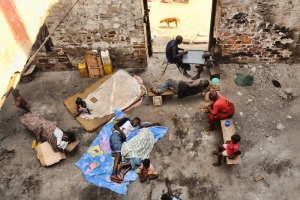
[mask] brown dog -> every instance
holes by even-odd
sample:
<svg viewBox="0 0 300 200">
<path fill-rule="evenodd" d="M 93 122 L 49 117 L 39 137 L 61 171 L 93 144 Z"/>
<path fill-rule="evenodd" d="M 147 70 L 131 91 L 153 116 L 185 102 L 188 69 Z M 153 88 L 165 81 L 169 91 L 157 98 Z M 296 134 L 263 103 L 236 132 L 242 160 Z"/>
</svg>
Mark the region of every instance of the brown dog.
<svg viewBox="0 0 300 200">
<path fill-rule="evenodd" d="M 175 22 L 176 26 L 176 29 L 179 21 L 180 21 L 178 18 L 174 17 L 170 18 L 166 18 L 161 20 L 160 23 L 166 22 L 169 28 L 169 23 L 174 22 Z"/>
</svg>

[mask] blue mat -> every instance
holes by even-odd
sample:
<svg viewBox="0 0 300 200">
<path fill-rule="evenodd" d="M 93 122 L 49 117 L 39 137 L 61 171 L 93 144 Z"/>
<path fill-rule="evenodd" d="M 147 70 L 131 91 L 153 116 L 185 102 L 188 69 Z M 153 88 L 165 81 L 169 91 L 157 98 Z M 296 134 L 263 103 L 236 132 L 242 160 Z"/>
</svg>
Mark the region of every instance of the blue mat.
<svg viewBox="0 0 300 200">
<path fill-rule="evenodd" d="M 109 139 L 112 133 L 113 122 L 114 118 L 103 127 L 103 128 L 85 153 L 75 165 L 80 169 L 84 176 L 87 181 L 101 187 L 107 188 L 119 194 L 126 195 L 128 189 L 127 186 L 130 181 L 134 181 L 138 176 L 135 170 L 130 170 L 125 176 L 125 180 L 121 183 L 116 183 L 110 180 L 110 176 L 112 172 L 113 167 L 114 157 L 112 157 L 111 151 L 109 143 Z M 154 135 L 155 142 L 162 137 L 167 133 L 168 129 L 167 127 L 158 127 L 154 126 L 149 128 Z M 121 111 L 115 109 L 115 118 L 121 118 L 126 115 Z M 134 137 L 140 131 L 137 127 L 132 133 L 128 136 L 127 141 Z"/>
</svg>

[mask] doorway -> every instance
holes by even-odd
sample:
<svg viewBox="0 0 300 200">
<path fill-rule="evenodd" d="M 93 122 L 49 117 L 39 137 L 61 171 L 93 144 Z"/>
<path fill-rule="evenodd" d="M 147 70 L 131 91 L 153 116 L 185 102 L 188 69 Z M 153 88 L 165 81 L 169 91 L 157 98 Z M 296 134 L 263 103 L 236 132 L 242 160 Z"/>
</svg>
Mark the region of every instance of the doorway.
<svg viewBox="0 0 300 200">
<path fill-rule="evenodd" d="M 170 3 L 165 3 L 165 0 L 147 0 L 149 10 L 149 16 L 152 48 L 154 53 L 165 52 L 165 47 L 167 43 L 170 39 L 174 39 L 178 35 L 182 35 L 184 40 L 180 47 L 186 49 L 191 49 L 208 50 L 208 43 L 209 39 L 212 34 L 214 23 L 211 23 L 214 18 L 215 10 L 215 6 L 216 0 L 170 0 Z M 169 23 L 169 28 L 166 22 L 159 23 L 166 18 L 177 18 L 180 20 L 176 26 L 175 22 Z"/>
</svg>

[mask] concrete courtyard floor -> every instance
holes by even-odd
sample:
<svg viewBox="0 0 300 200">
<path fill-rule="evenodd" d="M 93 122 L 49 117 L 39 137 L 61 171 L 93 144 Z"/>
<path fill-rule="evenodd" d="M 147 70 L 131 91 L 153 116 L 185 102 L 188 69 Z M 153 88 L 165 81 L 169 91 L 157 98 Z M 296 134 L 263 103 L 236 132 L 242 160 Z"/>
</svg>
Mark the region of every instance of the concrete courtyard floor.
<svg viewBox="0 0 300 200">
<path fill-rule="evenodd" d="M 163 99 L 163 106 L 154 108 L 151 98 L 145 97 L 141 105 L 128 113 L 134 116 L 138 116 L 144 121 L 154 122 L 158 121 L 169 128 L 168 133 L 156 143 L 150 157 L 151 161 L 160 175 L 158 179 L 151 181 L 148 185 L 137 180 L 129 184 L 129 189 L 126 196 L 119 195 L 107 189 L 101 188 L 87 182 L 78 168 L 74 165 L 88 148 L 101 129 L 91 133 L 86 132 L 69 113 L 63 105 L 64 99 L 78 92 L 82 92 L 86 87 L 97 80 L 86 78 L 80 78 L 78 71 L 51 72 L 43 72 L 31 82 L 25 84 L 21 83 L 17 87 L 28 102 L 33 113 L 39 113 L 49 120 L 56 121 L 61 129 L 74 131 L 81 141 L 79 149 L 74 156 L 47 168 L 41 167 L 35 151 L 30 148 L 34 135 L 25 129 L 19 122 L 19 117 L 25 112 L 15 107 L 12 96 L 9 96 L 0 112 L 0 143 L 2 148 L 0 152 L 0 199 L 91 199 L 156 200 L 163 191 L 167 191 L 164 181 L 165 176 L 170 178 L 172 187 L 181 199 L 187 200 L 212 199 L 216 200 L 223 199 L 258 199 L 267 200 L 279 199 L 283 200 L 299 198 L 300 179 L 299 168 L 300 114 L 299 83 L 299 65 L 269 64 L 258 64 L 241 65 L 233 64 L 222 64 L 221 85 L 221 93 L 235 104 L 236 112 L 234 119 L 237 132 L 241 135 L 242 165 L 233 165 L 229 166 L 223 163 L 220 167 L 213 167 L 212 163 L 216 161 L 216 157 L 211 154 L 223 140 L 219 125 L 213 132 L 202 132 L 202 128 L 206 125 L 207 114 L 201 112 L 201 108 L 205 103 L 201 94 L 179 100 L 176 96 L 172 99 Z M 186 80 L 172 64 L 168 68 L 166 73 L 163 77 L 161 64 L 165 54 L 155 54 L 149 60 L 149 66 L 144 72 L 134 72 L 141 77 L 148 88 L 168 78 L 179 80 Z M 255 77 L 253 86 L 239 87 L 234 84 L 235 73 L 251 74 Z M 275 88 L 272 83 L 273 78 L 281 83 L 282 88 Z M 254 182 L 255 176 L 264 176 L 265 180 Z M 208 78 L 208 71 L 204 70 L 201 78 Z M 191 75 L 196 74 L 196 68 L 192 66 Z"/>
</svg>

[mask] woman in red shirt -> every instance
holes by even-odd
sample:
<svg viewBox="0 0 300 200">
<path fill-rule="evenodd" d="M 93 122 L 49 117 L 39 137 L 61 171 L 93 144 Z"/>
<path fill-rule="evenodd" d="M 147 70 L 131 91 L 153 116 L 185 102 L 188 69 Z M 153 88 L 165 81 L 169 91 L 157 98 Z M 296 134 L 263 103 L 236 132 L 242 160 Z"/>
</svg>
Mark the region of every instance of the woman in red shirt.
<svg viewBox="0 0 300 200">
<path fill-rule="evenodd" d="M 208 123 L 210 124 L 210 128 L 209 126 L 208 130 L 212 130 L 213 128 L 213 121 L 217 119 L 226 119 L 230 118 L 234 115 L 235 109 L 234 104 L 226 99 L 226 98 L 219 94 L 215 91 L 213 91 L 209 93 L 209 99 L 214 102 L 204 108 L 206 108 L 209 110 L 210 114 L 208 118 Z"/>
</svg>

